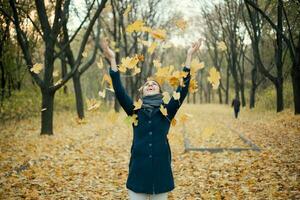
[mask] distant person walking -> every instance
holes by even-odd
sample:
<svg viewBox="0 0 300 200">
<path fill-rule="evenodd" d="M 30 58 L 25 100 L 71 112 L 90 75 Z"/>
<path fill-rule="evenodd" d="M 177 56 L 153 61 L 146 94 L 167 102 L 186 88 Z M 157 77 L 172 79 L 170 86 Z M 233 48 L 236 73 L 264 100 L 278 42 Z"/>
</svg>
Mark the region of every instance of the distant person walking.
<svg viewBox="0 0 300 200">
<path fill-rule="evenodd" d="M 232 103 L 232 107 L 234 107 L 234 110 L 235 118 L 238 118 L 238 114 L 240 110 L 240 102 L 238 97 L 235 97 L 235 99 L 233 99 Z"/>
</svg>

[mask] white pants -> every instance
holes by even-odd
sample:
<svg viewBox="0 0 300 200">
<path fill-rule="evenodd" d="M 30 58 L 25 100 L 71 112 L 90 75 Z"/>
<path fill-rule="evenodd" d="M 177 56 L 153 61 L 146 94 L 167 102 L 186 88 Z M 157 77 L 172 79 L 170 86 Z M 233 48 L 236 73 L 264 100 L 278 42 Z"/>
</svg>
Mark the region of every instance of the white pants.
<svg viewBox="0 0 300 200">
<path fill-rule="evenodd" d="M 164 193 L 156 194 L 149 194 L 141 193 L 137 193 L 133 191 L 128 189 L 129 199 L 132 200 L 167 200 L 168 194 L 168 192 Z"/>
</svg>

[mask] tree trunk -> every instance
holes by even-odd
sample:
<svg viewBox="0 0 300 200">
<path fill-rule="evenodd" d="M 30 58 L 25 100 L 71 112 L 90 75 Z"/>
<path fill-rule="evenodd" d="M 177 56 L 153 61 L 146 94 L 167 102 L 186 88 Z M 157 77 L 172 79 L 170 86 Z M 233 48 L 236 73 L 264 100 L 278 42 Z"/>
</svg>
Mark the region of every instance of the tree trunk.
<svg viewBox="0 0 300 200">
<path fill-rule="evenodd" d="M 222 92 L 220 86 L 218 89 L 219 103 L 222 104 L 223 103 L 222 96 Z"/>
<path fill-rule="evenodd" d="M 5 95 L 5 86 L 6 82 L 5 77 L 5 73 L 3 64 L 2 59 L 2 55 L 0 57 L 1 58 L 0 62 L 1 76 L 1 103 L 4 99 Z M 2 54 L 2 52 L 0 53 Z"/>
<path fill-rule="evenodd" d="M 54 98 L 55 92 L 45 89 L 42 88 L 41 91 L 42 95 L 42 99 L 41 118 L 41 135 L 53 135 L 53 114 Z"/>
<path fill-rule="evenodd" d="M 283 86 L 282 81 L 278 80 L 277 81 L 277 82 L 275 86 L 276 90 L 276 91 L 277 112 L 279 112 L 283 110 Z"/>
<path fill-rule="evenodd" d="M 227 75 L 226 80 L 226 86 L 225 99 L 225 103 L 228 104 L 229 104 L 229 85 L 230 71 L 230 63 L 229 61 L 227 65 L 227 68 L 226 77 Z"/>
<path fill-rule="evenodd" d="M 283 79 L 282 70 L 283 66 L 282 57 L 283 48 L 282 44 L 283 40 L 282 36 L 277 30 L 276 35 L 276 42 L 277 46 L 276 51 L 276 59 L 277 73 L 278 73 L 276 82 L 275 87 L 276 87 L 277 101 L 277 112 L 281 112 L 284 108 L 283 101 Z M 277 22 L 278 29 L 282 34 L 283 32 L 283 2 L 280 0 L 278 2 L 277 13 L 278 11 Z"/>
<path fill-rule="evenodd" d="M 74 90 L 76 99 L 76 104 L 77 114 L 79 119 L 83 119 L 84 117 L 84 109 L 82 93 L 80 78 L 80 75 L 78 71 L 76 70 L 73 77 L 72 76 L 74 86 Z"/>
<path fill-rule="evenodd" d="M 251 84 L 252 83 L 250 91 L 250 109 L 254 108 L 255 106 L 255 96 L 257 85 L 256 85 L 257 69 L 255 65 L 255 63 L 251 71 L 251 82 L 252 80 Z"/>
<path fill-rule="evenodd" d="M 62 53 L 61 62 L 61 66 L 62 74 L 61 76 L 62 78 L 66 76 L 67 72 L 67 64 L 65 58 L 66 58 L 64 53 Z M 64 94 L 68 94 L 68 89 L 66 83 L 63 87 L 63 90 Z"/>
<path fill-rule="evenodd" d="M 241 98 L 242 107 L 245 107 L 246 105 L 245 93 L 244 90 L 245 90 L 244 86 L 244 82 L 243 78 L 242 78 L 240 86 Z"/>
<path fill-rule="evenodd" d="M 294 104 L 295 114 L 300 114 L 300 32 L 298 38 L 298 43 L 296 47 L 295 48 L 295 59 L 294 59 L 292 68 L 291 73 L 293 90 L 294 98 Z"/>
</svg>

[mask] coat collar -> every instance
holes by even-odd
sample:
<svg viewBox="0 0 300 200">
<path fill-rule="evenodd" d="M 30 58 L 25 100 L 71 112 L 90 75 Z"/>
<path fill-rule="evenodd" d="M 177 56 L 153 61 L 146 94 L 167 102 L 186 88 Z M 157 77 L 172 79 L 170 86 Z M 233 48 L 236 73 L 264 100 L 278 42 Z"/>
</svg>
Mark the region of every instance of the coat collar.
<svg viewBox="0 0 300 200">
<path fill-rule="evenodd" d="M 157 112 L 160 112 L 160 110 L 161 109 L 157 108 L 153 110 L 151 114 L 150 114 L 146 111 L 144 110 L 146 109 L 140 109 L 140 111 L 141 111 L 149 118 L 153 117 Z"/>
</svg>

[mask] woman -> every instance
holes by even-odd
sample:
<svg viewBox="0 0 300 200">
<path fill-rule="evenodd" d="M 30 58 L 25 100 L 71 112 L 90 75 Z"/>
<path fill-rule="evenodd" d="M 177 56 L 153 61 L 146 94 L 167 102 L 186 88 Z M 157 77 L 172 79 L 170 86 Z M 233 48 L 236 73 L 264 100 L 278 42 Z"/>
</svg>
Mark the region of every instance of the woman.
<svg viewBox="0 0 300 200">
<path fill-rule="evenodd" d="M 190 79 L 190 67 L 192 56 L 199 48 L 201 44 L 201 39 L 196 42 L 188 49 L 186 61 L 183 71 L 188 72 L 186 77 L 183 78 L 184 86 L 178 86 L 176 92 L 180 92 L 180 98 L 176 101 L 173 96 L 168 103 L 164 105 L 162 91 L 160 86 L 155 80 L 149 80 L 144 84 L 140 90 L 143 104 L 140 109 L 134 110 L 133 100 L 128 96 L 120 80 L 120 74 L 117 67 L 115 57 L 115 53 L 110 49 L 106 40 L 102 40 L 101 45 L 105 56 L 110 62 L 109 72 L 111 77 L 116 98 L 128 116 L 137 115 L 138 123 L 137 125 L 132 124 L 133 128 L 133 140 L 131 148 L 131 155 L 129 165 L 129 173 L 126 184 L 130 200 L 142 200 L 146 199 L 165 200 L 167 199 L 168 192 L 175 188 L 171 164 L 171 152 L 167 137 L 171 121 L 187 95 Z M 163 115 L 160 111 L 161 104 L 167 109 L 167 116 Z"/>
</svg>

